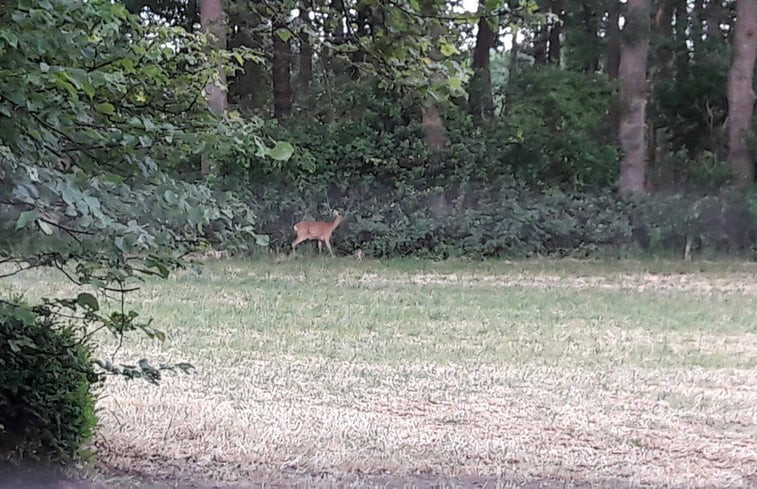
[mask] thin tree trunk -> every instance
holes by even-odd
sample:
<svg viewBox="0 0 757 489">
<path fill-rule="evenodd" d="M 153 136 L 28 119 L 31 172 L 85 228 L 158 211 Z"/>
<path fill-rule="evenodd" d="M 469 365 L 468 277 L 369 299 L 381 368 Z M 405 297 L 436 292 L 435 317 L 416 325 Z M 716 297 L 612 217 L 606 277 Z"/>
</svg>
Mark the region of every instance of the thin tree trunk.
<svg viewBox="0 0 757 489">
<path fill-rule="evenodd" d="M 424 139 L 429 148 L 435 151 L 439 151 L 445 147 L 448 141 L 446 133 L 446 129 L 440 116 L 438 108 L 433 104 L 428 103 L 422 107 L 422 120 L 424 131 Z"/>
<path fill-rule="evenodd" d="M 706 31 L 708 39 L 722 39 L 722 32 L 720 28 L 721 21 L 723 22 L 725 15 L 725 11 L 720 0 L 711 0 L 707 5 L 705 10 L 706 26 Z"/>
<path fill-rule="evenodd" d="M 265 70 L 268 68 L 253 60 L 244 60 L 243 71 L 236 73 L 234 77 L 229 80 L 228 99 L 229 103 L 248 109 L 254 109 L 262 107 L 267 103 Z M 250 27 L 258 25 L 263 21 L 255 10 L 243 11 L 239 8 L 229 12 L 228 27 L 229 34 L 227 43 L 229 49 L 258 46 L 262 44 L 262 37 L 260 32 L 254 30 Z"/>
<path fill-rule="evenodd" d="M 753 125 L 753 115 L 755 99 L 755 94 L 753 89 L 755 64 L 757 56 L 757 0 L 736 0 L 736 20 L 733 44 L 733 56 L 728 78 L 728 122 L 729 160 L 738 185 L 744 186 L 754 183 L 755 171 L 754 165 L 747 143 L 748 138 L 754 136 Z"/>
<path fill-rule="evenodd" d="M 666 40 L 659 44 L 651 55 L 653 65 L 649 69 L 650 75 L 649 92 L 654 100 L 655 87 L 658 81 L 672 75 L 672 68 L 670 64 L 673 58 L 672 42 L 674 5 L 672 0 L 659 0 L 656 9 L 653 28 L 657 38 Z M 647 141 L 648 149 L 647 156 L 646 175 L 653 174 L 656 166 L 657 156 L 657 128 L 655 124 L 657 117 L 657 104 L 653 103 L 648 107 L 646 116 L 647 124 Z M 651 186 L 651 182 L 647 180 L 647 191 Z"/>
<path fill-rule="evenodd" d="M 673 20 L 674 5 L 672 0 L 659 0 L 657 11 L 655 17 L 655 30 L 660 33 L 666 36 L 672 35 L 673 27 L 672 18 Z"/>
<path fill-rule="evenodd" d="M 309 16 L 311 3 L 310 0 L 303 0 L 300 7 L 299 17 L 302 23 L 302 26 L 298 34 L 300 51 L 299 54 L 299 63 L 298 84 L 299 92 L 302 97 L 307 97 L 312 79 L 313 69 L 313 49 L 310 40 L 310 35 L 306 30 L 311 24 Z"/>
<path fill-rule="evenodd" d="M 549 43 L 547 61 L 551 64 L 558 65 L 559 67 L 561 60 L 561 42 L 560 38 L 561 34 L 562 10 L 562 0 L 552 0 L 551 7 L 552 13 L 561 18 L 550 25 L 549 38 Z"/>
<path fill-rule="evenodd" d="M 609 0 L 609 7 L 607 24 L 606 28 L 607 36 L 607 45 L 605 70 L 609 78 L 614 80 L 618 78 L 618 73 L 620 62 L 620 30 L 619 26 L 620 16 L 620 3 L 616 0 Z"/>
<path fill-rule="evenodd" d="M 628 0 L 627 5 L 626 23 L 622 35 L 619 75 L 621 111 L 619 121 L 619 140 L 623 155 L 620 164 L 620 176 L 619 189 L 621 194 L 626 196 L 644 193 L 646 162 L 645 125 L 648 89 L 647 84 L 647 70 L 650 41 L 650 0 Z"/>
<path fill-rule="evenodd" d="M 598 15 L 592 2 L 582 1 L 581 18 L 581 23 L 587 39 L 593 39 L 594 42 L 599 42 L 597 30 L 598 24 Z M 581 69 L 586 73 L 595 73 L 598 69 L 601 57 L 600 51 L 595 49 L 589 52 L 591 56 L 585 56 Z"/>
<path fill-rule="evenodd" d="M 292 106 L 292 93 L 290 67 L 291 55 L 291 48 L 288 40 L 285 41 L 277 31 L 286 27 L 281 21 L 274 21 L 272 25 L 273 49 L 273 60 L 272 64 L 273 76 L 274 108 L 274 114 L 275 118 L 280 120 L 290 114 Z"/>
<path fill-rule="evenodd" d="M 691 22 L 690 29 L 695 59 L 703 55 L 702 45 L 704 30 L 704 20 L 705 16 L 704 11 L 704 0 L 694 0 L 694 9 L 690 18 Z"/>
<path fill-rule="evenodd" d="M 512 36 L 510 62 L 508 68 L 508 84 L 512 83 L 517 73 L 518 65 L 518 57 L 520 50 L 520 45 L 517 39 L 517 36 L 520 30 L 516 27 L 512 27 Z"/>
<path fill-rule="evenodd" d="M 546 26 L 541 26 L 535 31 L 533 42 L 533 51 L 534 63 L 538 65 L 543 65 L 547 63 L 547 53 L 549 34 L 549 28 Z"/>
<path fill-rule="evenodd" d="M 494 45 L 495 39 L 495 34 L 487 17 L 483 16 L 479 20 L 475 48 L 474 46 L 472 65 L 474 73 L 469 87 L 468 110 L 476 124 L 480 124 L 486 116 L 493 116 L 493 102 L 491 84 L 490 57 L 490 51 Z M 479 7 L 479 12 L 483 14 L 483 0 Z"/>
<path fill-rule="evenodd" d="M 201 0 L 200 7 L 200 18 L 203 31 L 213 36 L 215 40 L 212 46 L 216 49 L 226 49 L 226 19 L 221 0 Z M 219 62 L 217 78 L 207 85 L 206 89 L 210 111 L 217 117 L 222 117 L 228 105 L 227 94 L 227 83 L 225 71 Z M 210 174 L 212 163 L 207 154 L 203 153 L 201 160 L 201 174 L 206 175 Z"/>
</svg>

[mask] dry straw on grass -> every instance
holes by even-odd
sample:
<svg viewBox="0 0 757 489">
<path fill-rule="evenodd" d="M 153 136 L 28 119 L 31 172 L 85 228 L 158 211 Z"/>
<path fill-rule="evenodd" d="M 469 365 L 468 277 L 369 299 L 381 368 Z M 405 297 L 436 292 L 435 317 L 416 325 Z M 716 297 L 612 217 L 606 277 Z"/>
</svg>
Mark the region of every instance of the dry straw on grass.
<svg viewBox="0 0 757 489">
<path fill-rule="evenodd" d="M 153 361 L 187 359 L 199 369 L 194 376 L 170 376 L 158 387 L 112 380 L 106 384 L 99 402 L 101 421 L 97 459 L 114 473 L 184 483 L 188 487 L 254 487 L 256 482 L 278 486 L 359 487 L 365 485 L 404 487 L 482 486 L 493 487 L 757 487 L 757 289 L 754 271 L 699 272 L 670 275 L 595 267 L 587 274 L 563 273 L 541 263 L 539 271 L 386 270 L 366 262 L 346 265 L 320 261 L 316 265 L 296 261 L 277 264 L 219 262 L 201 276 L 185 275 L 167 283 L 149 284 L 135 301 L 145 300 L 146 314 L 163 319 L 170 341 L 162 347 L 142 341 L 129 344 L 118 354 L 123 360 L 145 352 Z"/>
</svg>

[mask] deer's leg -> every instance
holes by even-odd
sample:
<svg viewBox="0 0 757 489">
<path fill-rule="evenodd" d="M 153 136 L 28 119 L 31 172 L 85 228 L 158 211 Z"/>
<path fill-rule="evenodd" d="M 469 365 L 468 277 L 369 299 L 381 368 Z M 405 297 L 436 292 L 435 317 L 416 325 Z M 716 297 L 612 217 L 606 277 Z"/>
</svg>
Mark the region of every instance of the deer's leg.
<svg viewBox="0 0 757 489">
<path fill-rule="evenodd" d="M 318 242 L 318 248 L 319 256 L 322 252 L 322 240 L 319 239 Z"/>
<path fill-rule="evenodd" d="M 300 244 L 306 238 L 301 238 L 299 237 L 293 241 L 291 247 L 292 245 L 292 251 L 294 254 L 296 246 Z"/>
<path fill-rule="evenodd" d="M 330 240 L 324 240 L 331 255 L 333 257 L 335 256 L 330 243 Z"/>
</svg>

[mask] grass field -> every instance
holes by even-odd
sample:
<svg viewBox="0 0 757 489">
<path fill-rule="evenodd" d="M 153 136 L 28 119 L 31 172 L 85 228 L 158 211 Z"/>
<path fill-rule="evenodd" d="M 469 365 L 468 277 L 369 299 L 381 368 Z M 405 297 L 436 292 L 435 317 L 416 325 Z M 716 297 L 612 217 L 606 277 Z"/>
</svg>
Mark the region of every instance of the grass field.
<svg viewBox="0 0 757 489">
<path fill-rule="evenodd" d="M 616 261 L 612 262 L 562 261 L 483 262 L 371 261 L 301 257 L 295 260 L 221 261 L 204 263 L 203 271 L 187 270 L 164 282 L 149 282 L 130 299 L 145 316 L 153 317 L 169 337 L 162 345 L 135 336 L 117 352 L 116 361 L 133 360 L 144 354 L 154 361 L 190 361 L 198 368 L 194 375 L 169 374 L 159 387 L 111 378 L 101 392 L 98 460 L 114 480 L 182 481 L 192 487 L 251 487 L 253 482 L 275 485 L 325 486 L 342 485 L 538 487 L 757 487 L 757 264 L 734 262 Z M 32 272 L 9 282 L 32 297 L 70 288 L 57 276 Z M 114 353 L 115 341 L 105 338 L 102 354 Z"/>
</svg>

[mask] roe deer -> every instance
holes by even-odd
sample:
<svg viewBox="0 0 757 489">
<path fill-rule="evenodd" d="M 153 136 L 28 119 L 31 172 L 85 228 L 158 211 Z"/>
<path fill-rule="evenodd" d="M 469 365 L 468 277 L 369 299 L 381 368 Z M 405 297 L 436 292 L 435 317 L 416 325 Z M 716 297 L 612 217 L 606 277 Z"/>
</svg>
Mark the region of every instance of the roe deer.
<svg viewBox="0 0 757 489">
<path fill-rule="evenodd" d="M 297 245 L 304 241 L 313 239 L 318 240 L 318 244 L 319 254 L 322 250 L 322 243 L 325 243 L 333 258 L 334 255 L 330 241 L 332 233 L 343 221 L 343 217 L 336 211 L 334 211 L 335 219 L 331 222 L 327 222 L 319 221 L 315 222 L 311 221 L 301 221 L 294 225 L 294 229 L 297 234 L 296 238 L 291 245 L 293 254 Z"/>
</svg>

